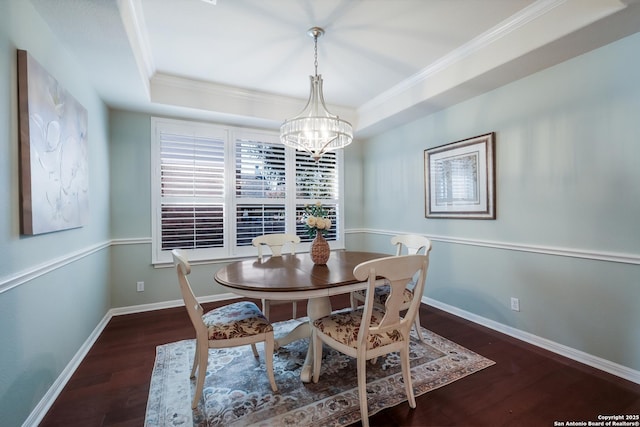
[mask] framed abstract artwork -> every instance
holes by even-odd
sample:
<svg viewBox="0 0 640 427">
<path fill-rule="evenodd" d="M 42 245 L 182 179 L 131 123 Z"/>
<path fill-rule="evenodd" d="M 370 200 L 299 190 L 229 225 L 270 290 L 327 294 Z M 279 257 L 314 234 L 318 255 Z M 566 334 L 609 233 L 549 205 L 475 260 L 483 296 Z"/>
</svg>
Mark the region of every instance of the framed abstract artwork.
<svg viewBox="0 0 640 427">
<path fill-rule="evenodd" d="M 430 218 L 496 219 L 495 200 L 495 133 L 488 133 L 479 136 L 424 150 L 425 204 L 425 217 Z"/>
<path fill-rule="evenodd" d="M 20 220 L 21 234 L 34 235 L 78 227 L 86 225 L 88 214 L 88 171 L 87 110 L 79 103 L 36 61 L 25 50 L 17 50 L 18 76 L 20 179 Z"/>
</svg>

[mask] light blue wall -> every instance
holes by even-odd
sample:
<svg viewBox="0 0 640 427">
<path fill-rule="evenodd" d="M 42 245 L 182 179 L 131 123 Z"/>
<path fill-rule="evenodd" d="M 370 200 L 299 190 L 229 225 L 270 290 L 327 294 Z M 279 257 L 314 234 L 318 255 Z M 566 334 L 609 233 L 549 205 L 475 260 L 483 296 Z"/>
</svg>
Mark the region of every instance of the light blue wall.
<svg viewBox="0 0 640 427">
<path fill-rule="evenodd" d="M 112 167 L 117 173 L 111 174 L 111 236 L 115 239 L 150 238 L 151 234 L 151 185 L 150 181 L 151 167 L 151 122 L 150 115 L 140 113 L 126 112 L 111 110 L 110 115 L 110 155 Z"/>
<path fill-rule="evenodd" d="M 597 255 L 612 253 L 637 259 L 640 252 L 640 186 L 640 142 L 640 59 L 640 35 L 635 35 L 456 106 L 350 146 L 346 151 L 345 218 L 348 248 L 390 252 L 389 235 L 400 232 L 424 233 L 435 239 L 426 297 L 640 371 L 640 267 L 634 264 L 596 260 Z M 151 267 L 150 177 L 150 114 L 106 110 L 80 68 L 25 0 L 0 0 L 0 149 L 0 356 L 0 420 L 8 425 L 22 424 L 110 308 L 179 300 L 174 270 Z M 28 50 L 89 112 L 90 188 L 90 224 L 78 229 L 27 238 L 19 236 L 16 48 Z M 492 131 L 496 131 L 497 221 L 424 219 L 423 149 Z M 193 267 L 194 290 L 199 296 L 226 292 L 210 280 L 220 264 Z M 585 259 L 549 254 L 550 250 L 584 251 Z M 520 298 L 522 311 L 516 314 L 508 308 L 511 295 Z M 135 281 L 145 280 L 145 292 L 135 292 Z M 531 251 L 508 250 L 511 244 Z M 110 250 L 100 248 L 114 238 Z M 60 259 L 62 265 L 47 269 Z"/>
<path fill-rule="evenodd" d="M 108 112 L 76 61 L 52 35 L 28 2 L 23 0 L 0 0 L 0 286 L 0 425 L 17 426 L 23 423 L 100 322 L 110 307 L 109 198 L 108 125 Z M 81 228 L 30 237 L 19 236 L 18 118 L 17 113 L 17 49 L 27 50 L 70 94 L 88 110 L 89 176 L 90 217 L 88 225 Z"/>
<path fill-rule="evenodd" d="M 435 238 L 426 296 L 454 307 L 636 370 L 640 369 L 640 331 L 632 326 L 640 323 L 640 266 L 633 264 L 602 261 L 593 258 L 612 253 L 637 260 L 640 253 L 639 196 L 640 169 L 635 164 L 640 157 L 640 87 L 637 82 L 640 66 L 636 53 L 640 48 L 640 35 L 635 35 L 458 105 L 348 147 L 345 154 L 347 248 L 390 252 L 389 235 L 400 232 L 424 233 Z M 179 299 L 173 270 L 152 268 L 150 242 L 124 244 L 129 237 L 149 237 L 148 188 L 150 115 L 111 112 L 112 163 L 119 166 L 112 179 L 113 236 L 124 240 L 113 247 L 112 288 L 114 308 Z M 497 220 L 424 219 L 423 151 L 428 148 L 492 131 L 496 132 Z M 210 280 L 220 264 L 194 267 L 195 293 L 201 296 L 224 292 Z M 566 250 L 586 253 L 585 259 L 548 254 Z M 521 313 L 510 311 L 509 302 L 511 296 L 521 299 Z M 135 293 L 135 281 L 145 280 L 145 293 Z M 504 249 L 511 245 L 519 246 L 519 251 Z M 452 243 L 450 239 L 464 239 L 463 243 Z"/>
<path fill-rule="evenodd" d="M 175 270 L 165 267 L 155 268 L 151 263 L 151 184 L 150 180 L 151 168 L 151 114 L 112 110 L 110 114 L 110 126 L 111 130 L 110 153 L 113 170 L 111 177 L 111 232 L 115 242 L 112 248 L 112 282 L 111 286 L 112 306 L 116 308 L 181 300 Z M 214 282 L 213 277 L 215 273 L 224 263 L 217 263 L 208 265 L 194 265 L 190 279 L 194 292 L 198 296 L 205 296 L 229 292 Z M 145 292 L 136 292 L 136 284 L 139 280 L 145 282 Z"/>
<path fill-rule="evenodd" d="M 117 308 L 181 300 L 175 272 L 172 268 L 153 267 L 151 263 L 151 185 L 150 181 L 151 159 L 151 115 L 126 111 L 110 110 L 110 154 L 113 171 L 111 175 L 111 234 L 115 240 L 112 249 L 111 284 L 112 305 Z M 346 202 L 346 227 L 357 228 L 362 222 L 362 205 L 364 201 L 360 147 L 354 142 L 345 154 L 345 167 L 348 177 L 345 184 Z M 196 296 L 210 296 L 229 292 L 213 281 L 214 273 L 226 263 L 216 263 L 207 265 L 193 265 L 190 282 Z M 357 244 L 363 238 L 361 233 L 354 233 L 346 236 L 347 245 Z M 145 281 L 145 292 L 136 292 L 137 281 Z"/>
<path fill-rule="evenodd" d="M 372 138 L 363 144 L 363 229 L 421 233 L 435 237 L 426 297 L 640 371 L 640 265 L 593 259 L 611 253 L 637 260 L 640 254 L 640 68 L 640 34 L 636 34 L 458 105 Z M 423 150 L 492 131 L 496 132 L 497 220 L 424 219 Z M 358 244 L 377 251 L 388 247 L 388 237 L 369 232 Z M 550 250 L 586 252 L 586 259 L 547 254 Z M 511 312 L 509 304 L 511 296 L 520 298 L 521 312 Z M 508 244 L 533 252 L 508 250 Z M 452 243 L 450 239 L 465 239 L 463 244 Z"/>
</svg>

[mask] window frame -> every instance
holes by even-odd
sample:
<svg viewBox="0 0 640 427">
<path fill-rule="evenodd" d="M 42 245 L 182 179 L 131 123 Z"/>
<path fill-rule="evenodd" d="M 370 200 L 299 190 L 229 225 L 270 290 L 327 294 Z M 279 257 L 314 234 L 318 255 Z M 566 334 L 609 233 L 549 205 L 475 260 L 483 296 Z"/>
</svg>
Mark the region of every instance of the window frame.
<svg viewBox="0 0 640 427">
<path fill-rule="evenodd" d="M 214 262 L 230 260 L 244 257 L 257 256 L 257 249 L 252 246 L 240 246 L 236 244 L 237 225 L 235 220 L 238 205 L 253 200 L 239 198 L 236 193 L 236 140 L 252 140 L 281 145 L 279 135 L 276 131 L 185 120 L 151 117 L 151 169 L 152 265 L 159 265 L 172 263 L 171 250 L 162 250 L 162 217 L 161 170 L 161 132 L 171 131 L 186 135 L 224 136 L 224 165 L 225 175 L 223 202 L 223 228 L 224 242 L 222 248 L 189 249 L 185 250 L 193 262 Z M 315 203 L 317 199 L 298 199 L 296 192 L 296 150 L 285 146 L 285 195 L 284 199 L 285 215 L 285 232 L 296 234 L 296 207 L 303 203 Z M 336 214 L 339 222 L 332 227 L 337 227 L 335 239 L 328 241 L 331 249 L 345 249 L 344 206 L 344 170 L 343 149 L 335 151 L 337 182 L 337 198 L 329 201 L 337 203 Z M 311 241 L 304 241 L 296 246 L 296 252 L 309 252 Z M 304 239 L 307 235 L 299 235 Z"/>
</svg>

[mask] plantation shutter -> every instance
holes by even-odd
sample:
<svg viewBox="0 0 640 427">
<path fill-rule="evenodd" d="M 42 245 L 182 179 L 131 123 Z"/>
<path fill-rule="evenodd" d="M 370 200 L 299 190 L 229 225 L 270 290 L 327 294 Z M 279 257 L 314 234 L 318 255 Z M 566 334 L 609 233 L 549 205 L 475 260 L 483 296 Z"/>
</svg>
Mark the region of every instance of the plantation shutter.
<svg viewBox="0 0 640 427">
<path fill-rule="evenodd" d="M 295 233 L 305 242 L 295 249 L 305 253 L 313 236 L 309 236 L 301 220 L 305 205 L 321 202 L 333 225 L 326 235 L 332 249 L 344 249 L 344 231 L 341 217 L 343 208 L 340 199 L 342 191 L 342 151 L 332 152 L 323 155 L 319 162 L 314 161 L 308 153 L 297 151 L 281 143 L 277 132 L 255 129 L 234 127 L 153 117 L 151 121 L 152 129 L 152 263 L 156 265 L 171 263 L 171 249 L 185 249 L 192 261 L 230 260 L 235 258 L 255 255 L 256 251 L 251 245 L 253 238 L 262 234 Z"/>
<path fill-rule="evenodd" d="M 161 220 L 161 250 L 182 249 L 219 248 L 224 246 L 224 196 L 225 176 L 224 172 L 225 152 L 225 135 L 199 135 L 192 133 L 188 135 L 184 132 L 173 132 L 167 128 L 159 131 L 160 143 Z"/>
<path fill-rule="evenodd" d="M 236 246 L 250 246 L 253 238 L 263 234 L 286 233 L 286 228 L 285 202 L 287 197 L 285 179 L 285 147 L 277 142 L 260 141 L 256 138 L 237 138 L 235 142 L 235 174 L 236 183 L 235 187 L 236 205 Z"/>
<path fill-rule="evenodd" d="M 301 219 L 305 205 L 320 202 L 329 213 L 328 217 L 332 223 L 331 230 L 324 236 L 328 240 L 336 240 L 341 226 L 339 222 L 339 189 L 337 155 L 334 151 L 324 154 L 317 163 L 307 152 L 296 151 L 295 173 L 296 179 L 296 218 Z M 303 223 L 297 219 L 296 224 L 296 234 L 301 237 L 301 241 L 311 241 L 314 236 L 309 236 Z"/>
</svg>

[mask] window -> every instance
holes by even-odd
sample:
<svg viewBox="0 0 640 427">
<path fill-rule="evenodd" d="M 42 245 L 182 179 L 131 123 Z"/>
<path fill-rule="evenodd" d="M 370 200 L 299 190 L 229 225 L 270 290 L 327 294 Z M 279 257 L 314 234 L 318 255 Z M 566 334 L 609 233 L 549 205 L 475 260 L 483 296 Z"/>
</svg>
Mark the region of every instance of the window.
<svg viewBox="0 0 640 427">
<path fill-rule="evenodd" d="M 296 161 L 295 168 L 296 180 L 296 217 L 301 218 L 305 204 L 314 203 L 319 200 L 327 210 L 333 226 L 324 237 L 329 241 L 338 239 L 338 234 L 344 229 L 340 222 L 339 210 L 341 205 L 338 195 L 342 193 L 338 189 L 339 180 L 338 173 L 337 156 L 335 152 L 330 152 L 323 155 L 317 163 L 309 154 L 305 152 L 295 151 Z M 304 224 L 297 220 L 296 225 L 296 234 L 300 236 L 303 242 L 310 242 L 314 238 L 308 236 Z"/>
<path fill-rule="evenodd" d="M 344 232 L 342 222 L 341 152 L 327 153 L 317 163 L 306 153 L 293 150 L 280 144 L 278 134 L 273 132 L 173 120 L 153 118 L 152 123 L 152 213 L 153 263 L 171 262 L 170 250 L 177 248 L 188 250 L 192 260 L 209 260 L 256 255 L 250 241 L 258 235 L 273 233 L 295 233 L 301 237 L 302 243 L 296 250 L 307 250 L 311 240 L 300 220 L 305 205 L 320 201 L 329 211 L 333 226 L 326 237 L 332 248 L 344 248 Z"/>
<path fill-rule="evenodd" d="M 235 209 L 236 238 L 235 245 L 240 246 L 250 246 L 253 238 L 259 235 L 286 232 L 286 169 L 285 146 L 279 143 L 264 142 L 264 138 L 257 135 L 252 138 L 242 137 L 237 138 L 235 142 L 235 196 L 236 200 Z"/>
</svg>

